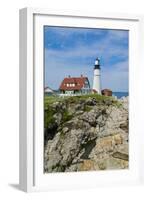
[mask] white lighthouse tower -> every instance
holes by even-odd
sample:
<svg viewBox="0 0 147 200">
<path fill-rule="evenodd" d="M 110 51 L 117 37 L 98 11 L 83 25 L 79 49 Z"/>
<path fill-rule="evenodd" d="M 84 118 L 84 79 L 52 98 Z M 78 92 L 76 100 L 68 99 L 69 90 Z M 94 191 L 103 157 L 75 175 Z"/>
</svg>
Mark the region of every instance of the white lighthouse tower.
<svg viewBox="0 0 147 200">
<path fill-rule="evenodd" d="M 100 79 L 100 60 L 97 58 L 96 57 L 94 68 L 94 73 L 93 86 L 93 90 L 94 90 L 99 94 L 101 94 L 101 90 Z"/>
</svg>

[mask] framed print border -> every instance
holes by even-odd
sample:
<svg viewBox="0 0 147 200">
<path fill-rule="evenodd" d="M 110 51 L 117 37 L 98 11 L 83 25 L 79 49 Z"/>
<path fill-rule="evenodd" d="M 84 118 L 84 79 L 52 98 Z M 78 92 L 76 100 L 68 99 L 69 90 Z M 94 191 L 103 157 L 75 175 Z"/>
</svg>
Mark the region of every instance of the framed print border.
<svg viewBox="0 0 147 200">
<path fill-rule="evenodd" d="M 62 189 L 85 188 L 112 185 L 138 184 L 143 182 L 143 130 L 141 130 L 138 137 L 139 125 L 142 123 L 138 116 L 140 112 L 138 106 L 140 90 L 135 81 L 141 78 L 143 71 L 139 70 L 137 66 L 143 66 L 143 17 L 139 15 L 117 14 L 95 12 L 73 11 L 56 11 L 45 9 L 24 8 L 20 10 L 20 75 L 19 73 L 20 81 L 20 138 L 19 145 L 20 153 L 19 160 L 20 172 L 20 189 L 27 192 Z M 131 91 L 130 100 L 131 122 L 130 120 L 131 139 L 130 152 L 133 158 L 129 170 L 120 171 L 115 171 L 99 172 L 76 172 L 44 175 L 42 165 L 43 140 L 41 142 L 41 134 L 43 133 L 42 118 L 38 117 L 43 105 L 43 86 L 42 88 L 43 78 L 42 49 L 43 47 L 41 37 L 42 34 L 41 29 L 45 24 L 65 26 L 69 26 L 69 25 L 77 27 L 81 25 L 84 27 L 96 27 L 124 29 L 126 28 L 130 32 L 129 53 L 129 78 L 130 82 L 129 89 Z M 133 151 L 136 147 L 136 156 Z M 89 181 L 93 179 L 93 183 Z"/>
</svg>

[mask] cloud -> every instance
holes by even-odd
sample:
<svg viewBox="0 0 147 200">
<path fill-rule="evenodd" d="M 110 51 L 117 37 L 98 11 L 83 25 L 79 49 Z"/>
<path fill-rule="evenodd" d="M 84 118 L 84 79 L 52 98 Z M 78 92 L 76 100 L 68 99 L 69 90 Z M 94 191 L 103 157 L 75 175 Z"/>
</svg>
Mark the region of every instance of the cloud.
<svg viewBox="0 0 147 200">
<path fill-rule="evenodd" d="M 45 84 L 57 89 L 64 77 L 69 75 L 74 76 L 80 76 L 81 73 L 89 77 L 91 83 L 92 85 L 94 60 L 97 56 L 101 59 L 102 71 L 102 84 L 104 87 L 111 88 L 116 91 L 128 91 L 128 31 L 105 30 L 81 29 L 77 29 L 73 28 L 69 29 L 70 28 L 46 28 L 45 39 L 50 38 L 51 39 L 44 42 L 50 42 L 50 46 L 45 45 Z M 51 40 L 54 38 L 56 40 Z M 63 45 L 63 47 L 60 46 Z"/>
<path fill-rule="evenodd" d="M 109 38 L 112 40 L 127 40 L 128 36 L 128 31 L 124 30 L 108 30 Z"/>
<path fill-rule="evenodd" d="M 60 84 L 64 77 L 67 77 L 68 75 L 75 76 L 79 76 L 82 74 L 88 77 L 91 85 L 92 87 L 93 81 L 93 66 L 80 65 L 76 66 L 73 64 L 71 64 L 69 68 L 66 64 L 67 63 L 61 63 L 51 62 L 49 67 L 47 68 L 46 69 L 45 77 L 46 81 L 46 84 L 53 88 L 54 89 L 58 89 Z M 115 70 L 111 70 L 111 66 L 108 66 L 104 68 L 102 66 L 101 71 L 101 78 L 102 88 L 109 88 L 113 90 L 114 91 L 128 91 L 128 62 L 120 62 L 115 65 L 113 65 L 113 69 Z"/>
<path fill-rule="evenodd" d="M 65 38 L 69 37 L 73 37 L 75 35 L 83 35 L 81 36 L 89 34 L 95 35 L 98 35 L 99 36 L 103 34 L 103 29 L 100 30 L 102 31 L 96 31 L 96 29 L 88 28 L 82 28 L 66 27 L 57 27 L 45 26 L 45 33 L 49 34 L 50 36 L 50 33 L 53 34 L 58 37 L 62 38 L 67 37 Z"/>
<path fill-rule="evenodd" d="M 105 68 L 101 70 L 101 77 L 102 77 L 101 79 L 103 88 L 109 88 L 113 90 L 114 91 L 121 91 L 123 92 L 128 91 L 129 82 L 128 78 L 129 74 L 128 69 L 128 62 L 126 61 L 122 62 L 118 62 L 117 64 L 113 65 L 113 70 L 112 70 L 108 67 Z"/>
</svg>

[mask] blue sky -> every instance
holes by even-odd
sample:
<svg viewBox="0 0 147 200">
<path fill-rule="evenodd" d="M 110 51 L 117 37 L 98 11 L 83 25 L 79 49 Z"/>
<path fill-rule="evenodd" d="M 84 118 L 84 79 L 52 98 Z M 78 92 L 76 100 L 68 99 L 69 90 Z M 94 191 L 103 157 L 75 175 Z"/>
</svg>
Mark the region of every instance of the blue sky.
<svg viewBox="0 0 147 200">
<path fill-rule="evenodd" d="M 113 90 L 114 92 L 119 91 L 128 91 L 128 52 L 129 32 L 125 30 L 96 29 L 80 28 L 56 27 L 44 26 L 44 42 L 45 76 L 45 86 L 49 86 L 53 89 L 58 89 L 63 78 L 69 76 L 79 76 L 82 74 L 88 77 L 92 88 L 93 80 L 93 71 L 95 58 L 98 57 L 101 63 L 101 81 L 102 89 L 109 88 Z"/>
</svg>

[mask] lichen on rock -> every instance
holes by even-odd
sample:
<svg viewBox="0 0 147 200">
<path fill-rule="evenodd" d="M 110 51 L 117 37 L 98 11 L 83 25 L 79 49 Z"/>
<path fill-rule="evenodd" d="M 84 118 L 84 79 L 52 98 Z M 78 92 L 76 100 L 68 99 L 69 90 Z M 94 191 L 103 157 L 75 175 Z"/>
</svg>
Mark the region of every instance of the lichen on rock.
<svg viewBox="0 0 147 200">
<path fill-rule="evenodd" d="M 105 97 L 98 95 L 81 96 L 69 97 L 64 99 L 60 98 L 52 99 L 45 100 L 45 104 L 44 115 L 45 119 L 44 136 L 44 173 L 55 172 L 86 171 L 95 170 L 120 169 L 128 168 L 129 164 L 129 154 L 128 149 L 129 138 L 128 125 L 129 121 L 128 108 L 128 97 L 118 100 L 116 100 L 111 97 Z"/>
</svg>

